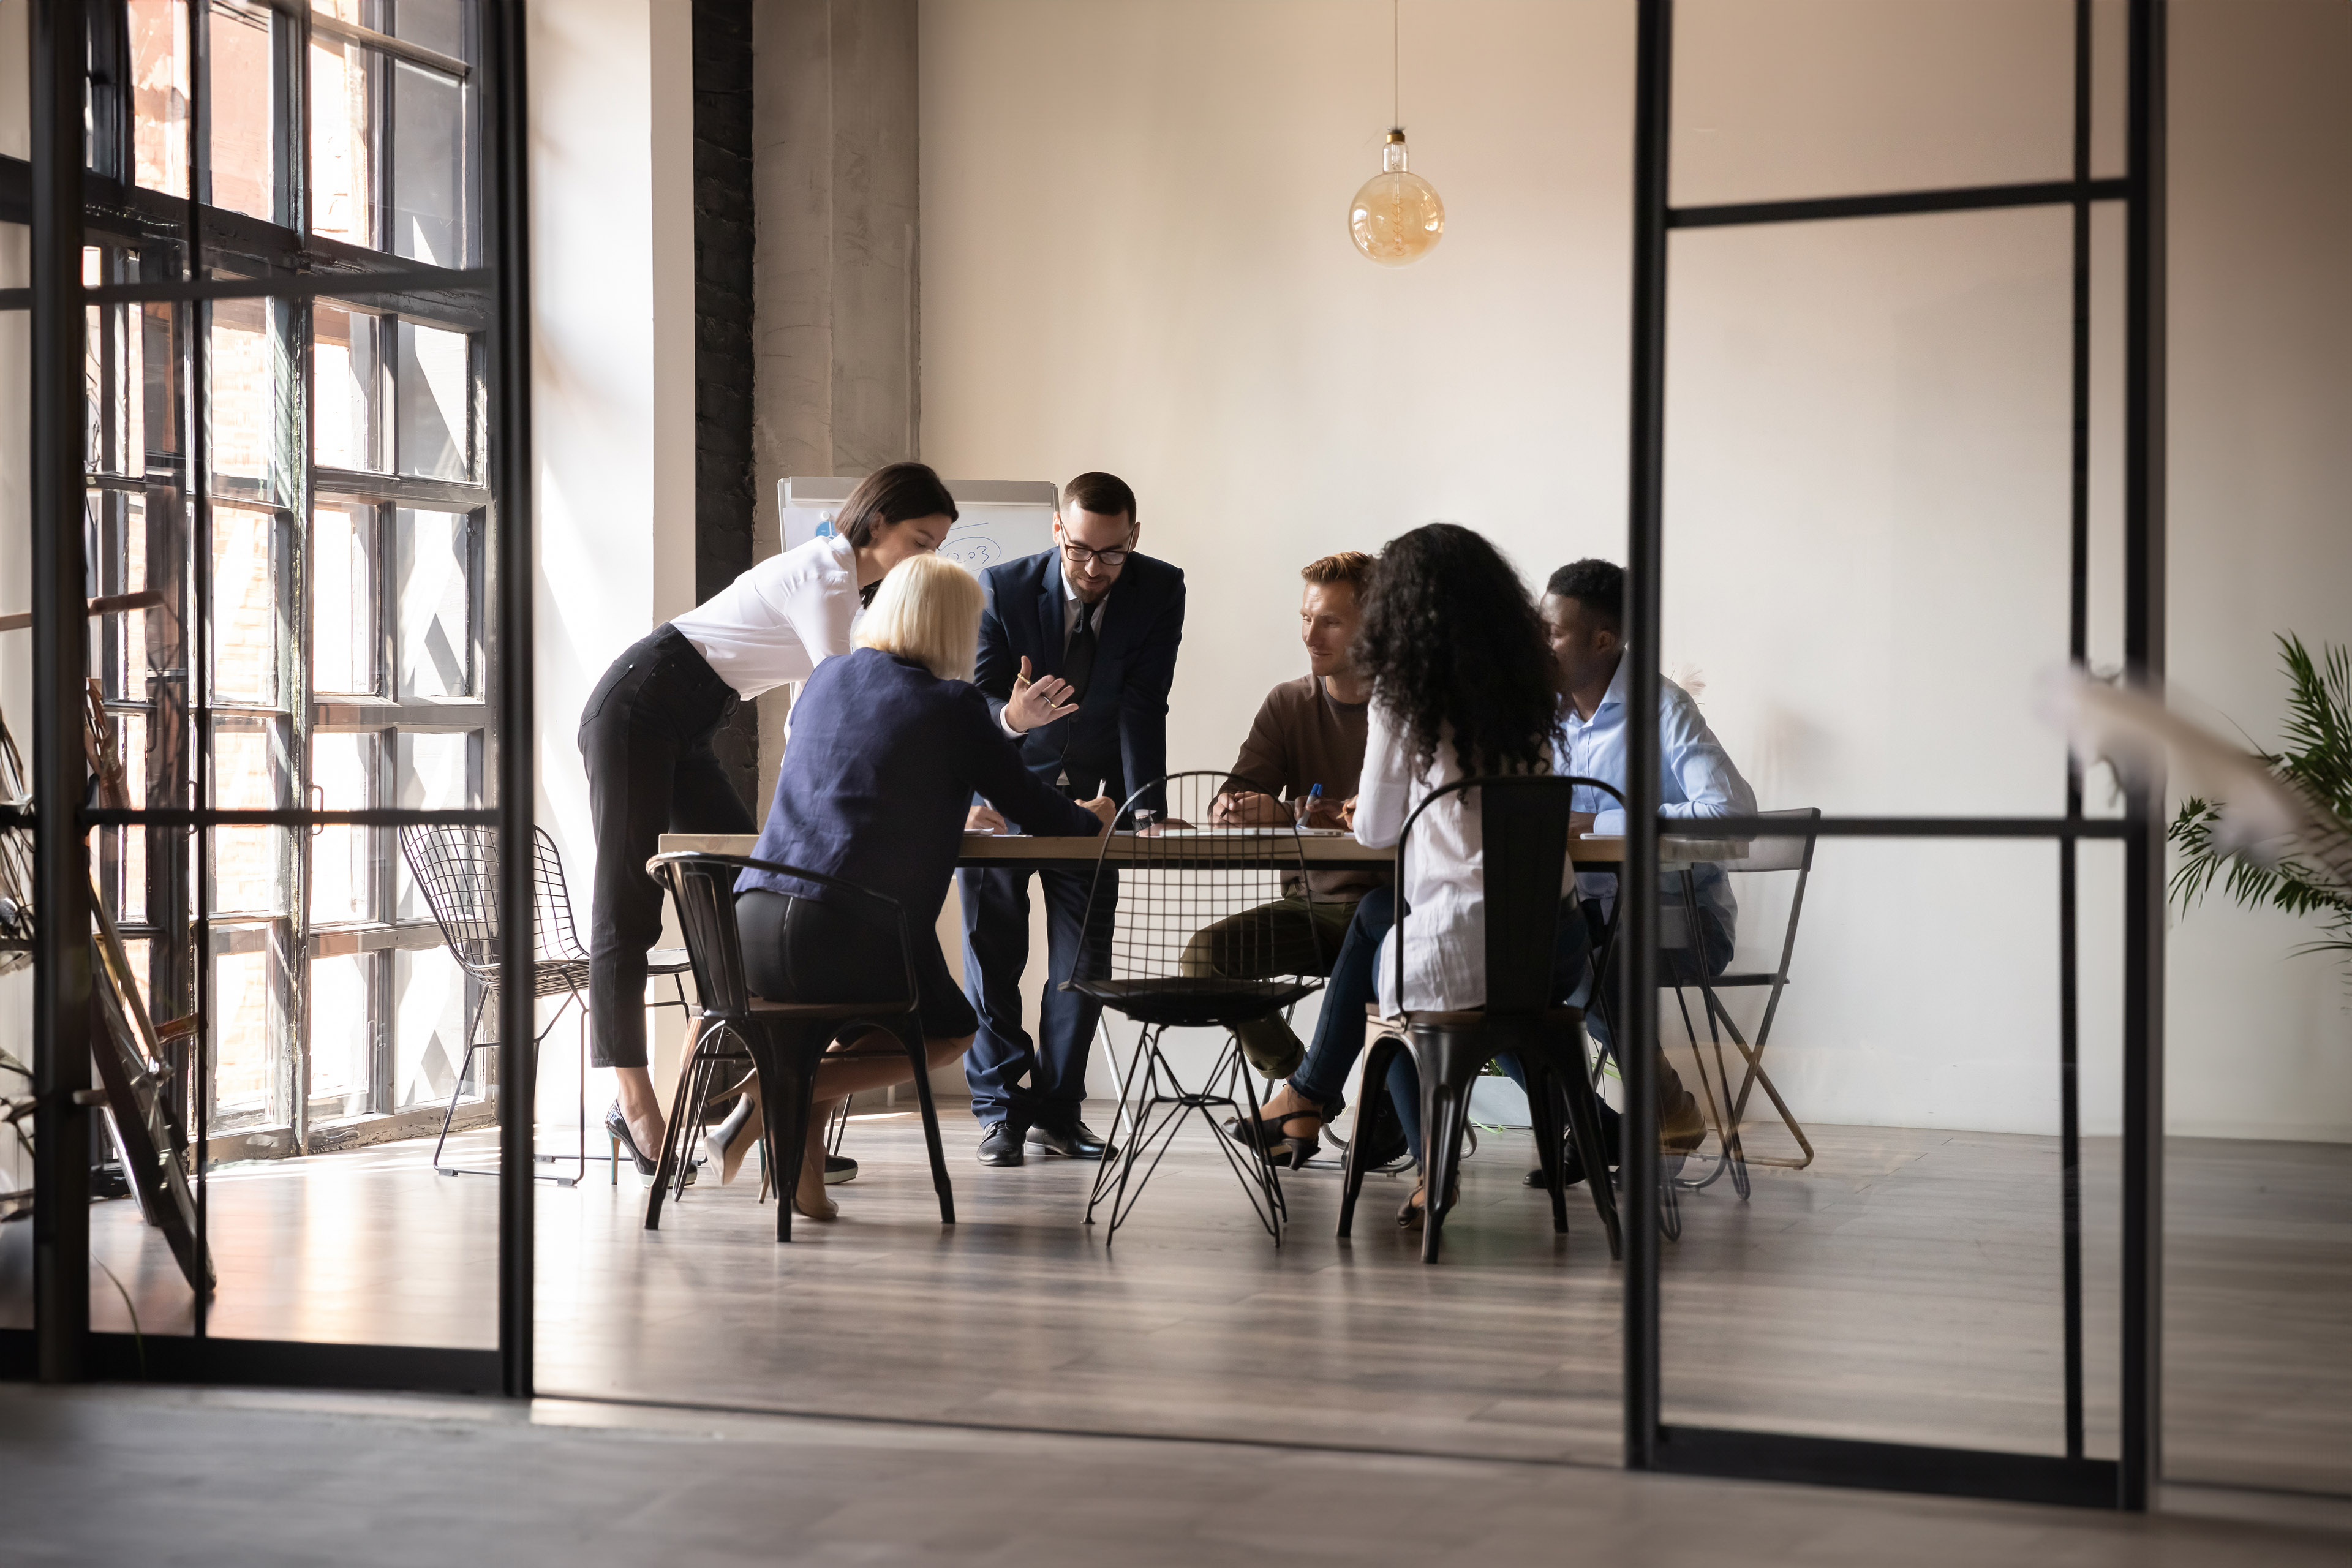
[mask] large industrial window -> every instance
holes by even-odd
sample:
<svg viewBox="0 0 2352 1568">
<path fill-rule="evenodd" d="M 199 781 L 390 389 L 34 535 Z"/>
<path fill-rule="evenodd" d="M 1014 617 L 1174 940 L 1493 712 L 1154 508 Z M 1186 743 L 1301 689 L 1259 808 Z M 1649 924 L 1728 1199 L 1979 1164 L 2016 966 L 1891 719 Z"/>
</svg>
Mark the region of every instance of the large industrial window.
<svg viewBox="0 0 2352 1568">
<path fill-rule="evenodd" d="M 90 650 L 131 806 L 289 809 L 467 808 L 481 805 L 491 730 L 486 644 L 485 346 L 478 299 L 449 296 L 257 298 L 90 307 L 88 529 L 92 595 L 144 597 L 148 606 L 93 618 Z M 122 183 L 121 234 L 92 235 L 84 267 L 90 285 L 178 276 L 188 195 L 205 205 L 214 278 L 425 266 L 456 271 L 478 267 L 478 119 L 470 80 L 478 53 L 472 0 L 325 0 L 312 7 L 195 0 L 129 0 L 112 34 L 119 74 L 94 70 L 89 166 Z M 404 871 L 388 826 L 257 826 L 103 828 L 97 847 L 101 883 L 161 1018 L 194 1010 L 203 975 L 215 1043 L 206 1113 L 215 1159 L 305 1152 L 413 1132 L 451 1096 L 474 1003 Z M 204 188 L 191 194 L 190 75 L 200 57 L 206 69 Z M 187 474 L 203 469 L 210 538 L 196 540 Z M 210 626 L 186 625 L 201 570 L 209 572 Z M 188 429 L 191 379 L 206 377 L 206 429 Z M 465 1085 L 471 1118 L 491 1116 L 481 1085 Z"/>
</svg>

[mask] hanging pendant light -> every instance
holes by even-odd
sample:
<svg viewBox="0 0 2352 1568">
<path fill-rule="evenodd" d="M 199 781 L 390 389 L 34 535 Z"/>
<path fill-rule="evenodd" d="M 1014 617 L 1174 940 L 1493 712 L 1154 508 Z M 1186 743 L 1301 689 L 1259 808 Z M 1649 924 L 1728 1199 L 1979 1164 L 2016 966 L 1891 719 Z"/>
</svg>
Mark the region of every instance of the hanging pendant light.
<svg viewBox="0 0 2352 1568">
<path fill-rule="evenodd" d="M 1435 247 L 1443 236 L 1445 219 L 1443 203 L 1430 182 L 1409 170 L 1405 132 L 1399 121 L 1397 51 L 1398 0 L 1392 0 L 1392 123 L 1383 151 L 1382 171 L 1367 181 L 1355 195 L 1349 212 L 1349 232 L 1356 247 L 1369 258 L 1382 266 L 1400 267 L 1412 263 Z"/>
</svg>

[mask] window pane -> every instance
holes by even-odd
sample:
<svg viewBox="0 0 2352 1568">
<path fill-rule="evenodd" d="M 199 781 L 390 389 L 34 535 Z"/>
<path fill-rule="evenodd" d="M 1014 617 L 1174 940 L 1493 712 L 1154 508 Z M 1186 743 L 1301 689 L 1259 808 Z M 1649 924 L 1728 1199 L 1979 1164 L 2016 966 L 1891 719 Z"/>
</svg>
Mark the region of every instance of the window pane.
<svg viewBox="0 0 2352 1568">
<path fill-rule="evenodd" d="M 215 1119 L 231 1123 L 260 1120 L 269 1114 L 275 1058 L 273 1044 L 279 1030 L 281 1015 L 271 980 L 270 955 L 265 951 L 225 953 L 215 960 L 210 1028 L 215 1052 L 213 1080 Z"/>
<path fill-rule="evenodd" d="M 397 384 L 399 472 L 450 479 L 470 479 L 467 356 L 467 334 L 402 322 L 397 325 L 399 350 Z"/>
<path fill-rule="evenodd" d="M 480 738 L 478 732 L 440 733 L 402 733 L 396 737 L 396 806 L 415 810 L 471 809 L 480 802 L 479 774 Z M 398 919 L 404 921 L 430 918 L 431 912 L 403 857 L 398 865 Z"/>
<path fill-rule="evenodd" d="M 280 914 L 289 911 L 293 843 L 290 829 L 273 826 L 237 826 L 215 828 L 214 909 L 228 914 Z M 283 724 L 221 729 L 213 743 L 213 797 L 223 809 L 274 809 L 290 806 L 291 773 L 286 754 Z"/>
<path fill-rule="evenodd" d="M 382 830 L 354 826 L 329 826 L 320 829 L 311 845 L 310 914 L 316 923 L 346 923 L 374 920 L 377 854 Z M 312 736 L 312 782 L 319 791 L 322 810 L 361 810 L 373 805 L 381 742 L 373 732 L 324 732 Z"/>
<path fill-rule="evenodd" d="M 457 79 L 404 61 L 395 63 L 393 93 L 392 248 L 400 256 L 446 267 L 464 266 L 461 249 L 463 200 L 464 90 Z"/>
<path fill-rule="evenodd" d="M 321 302 L 315 308 L 313 321 L 315 452 L 319 466 L 370 471 L 384 469 L 383 323 L 377 317 Z"/>
<path fill-rule="evenodd" d="M 400 694 L 404 697 L 467 696 L 474 693 L 471 625 L 475 549 L 468 514 L 402 510 L 397 512 Z"/>
<path fill-rule="evenodd" d="M 276 173 L 271 15 L 266 11 L 248 13 L 215 4 L 209 18 L 208 106 L 211 122 L 211 200 L 215 205 L 271 221 L 284 221 Z"/>
<path fill-rule="evenodd" d="M 291 366 L 281 366 L 282 347 L 270 330 L 271 303 L 260 299 L 218 300 L 212 307 L 208 455 L 215 489 L 259 490 L 269 482 L 281 417 L 280 389 L 290 390 Z"/>
<path fill-rule="evenodd" d="M 372 975 L 379 962 L 375 954 L 352 954 L 317 960 L 310 964 L 310 1093 L 314 1100 L 340 1097 L 345 1100 L 340 1114 L 363 1114 L 372 1097 L 374 1026 L 372 1006 Z"/>
<path fill-rule="evenodd" d="M 215 700 L 278 707 L 280 595 L 276 515 L 257 509 L 216 504 L 213 510 L 214 557 L 213 689 Z"/>
<path fill-rule="evenodd" d="M 190 47 L 186 8 L 181 0 L 129 0 L 129 25 L 133 92 L 135 181 L 139 185 L 184 197 L 187 195 Z"/>
<path fill-rule="evenodd" d="M 397 0 L 393 31 L 396 37 L 454 58 L 465 58 L 462 0 Z"/>
<path fill-rule="evenodd" d="M 310 54 L 310 206 L 313 232 L 361 246 L 376 246 L 377 155 L 382 57 L 353 43 L 314 35 Z"/>
<path fill-rule="evenodd" d="M 398 952 L 394 956 L 394 1077 L 395 1109 L 447 1100 L 462 1070 L 468 1004 L 466 976 L 444 948 L 420 952 Z M 478 1074 L 473 1097 L 479 1095 Z"/>
<path fill-rule="evenodd" d="M 373 556 L 378 528 L 376 508 L 363 505 L 341 506 L 321 505 L 313 516 L 312 683 L 314 690 L 330 693 L 373 694 L 377 691 L 377 599 Z"/>
</svg>

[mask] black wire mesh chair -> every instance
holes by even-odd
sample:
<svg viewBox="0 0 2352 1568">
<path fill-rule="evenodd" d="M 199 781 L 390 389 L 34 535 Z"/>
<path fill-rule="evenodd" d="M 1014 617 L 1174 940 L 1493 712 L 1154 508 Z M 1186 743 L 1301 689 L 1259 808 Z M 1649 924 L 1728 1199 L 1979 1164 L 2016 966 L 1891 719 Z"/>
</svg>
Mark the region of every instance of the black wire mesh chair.
<svg viewBox="0 0 2352 1568">
<path fill-rule="evenodd" d="M 496 1019 L 502 959 L 497 886 L 499 874 L 498 830 L 489 826 L 435 825 L 400 828 L 400 847 L 451 955 L 478 990 L 468 1022 L 464 1052 L 431 1162 L 440 1174 L 497 1174 L 494 1170 L 443 1164 L 444 1148 L 478 1052 L 496 1048 L 499 1041 L 479 1037 L 484 1018 Z M 534 865 L 534 996 L 565 998 L 534 1039 L 526 1070 L 535 1070 L 539 1047 L 571 1008 L 580 1006 L 584 1022 L 589 956 L 577 936 L 560 858 L 549 834 L 536 829 Z M 571 1177 L 547 1177 L 572 1186 L 585 1173 L 587 1036 L 583 1026 L 580 1064 L 579 1143 Z M 684 953 L 677 950 L 656 950 L 649 955 L 649 973 L 672 978 L 677 1000 L 656 1005 L 683 1006 Z M 565 1155 L 533 1155 L 538 1163 L 562 1163 Z"/>
<path fill-rule="evenodd" d="M 1568 1230 L 1560 1104 L 1580 1148 L 1594 1152 L 1588 1184 L 1614 1258 L 1622 1255 L 1614 1194 L 1597 1153 L 1602 1145 L 1581 1009 L 1554 1001 L 1553 952 L 1565 879 L 1575 787 L 1581 785 L 1618 793 L 1596 780 L 1570 775 L 1512 775 L 1462 779 L 1433 792 L 1407 817 L 1396 849 L 1397 918 L 1391 935 L 1399 1014 L 1384 1019 L 1371 1004 L 1377 1036 L 1366 1056 L 1366 1094 L 1379 1092 L 1396 1053 L 1410 1049 L 1421 1079 L 1424 1212 L 1422 1261 L 1437 1261 L 1443 1223 L 1458 1174 L 1471 1085 L 1489 1060 L 1516 1052 L 1528 1079 L 1528 1103 L 1557 1233 Z M 1486 1001 L 1476 1009 L 1412 1010 L 1405 990 L 1406 864 L 1414 826 L 1433 806 L 1454 795 L 1480 813 Z M 1348 1157 L 1337 1235 L 1348 1237 L 1365 1173 L 1355 1150 Z M 1444 942 L 1450 935 L 1434 931 L 1423 940 Z"/>
<path fill-rule="evenodd" d="M 1802 829 L 1799 832 L 1739 841 L 1718 865 L 1727 875 L 1795 872 L 1795 880 L 1776 967 L 1769 970 L 1731 972 L 1695 980 L 1708 1023 L 1714 1068 L 1712 1080 L 1692 1020 L 1684 984 L 1673 985 L 1704 1100 L 1717 1132 L 1719 1153 L 1706 1176 L 1678 1184 L 1686 1191 L 1705 1190 L 1728 1172 L 1739 1198 L 1750 1196 L 1750 1163 L 1803 1170 L 1815 1158 L 1812 1145 L 1761 1062 L 1781 994 L 1787 984 L 1816 837 L 1811 827 L 1822 815 L 1819 808 L 1801 808 L 1758 814 Z M 1801 1152 L 1801 1157 L 1750 1154 L 1745 1150 L 1741 1130 L 1751 1092 L 1760 1086 Z M 1740 988 L 1769 988 L 1753 1044 L 1744 1037 L 1717 993 Z M 1744 1068 L 1738 1089 L 1732 1089 L 1723 1048 L 1723 1034 L 1728 1034 Z M 1681 870 L 1685 906 L 1696 907 L 1697 896 L 1695 870 L 1685 862 Z"/>
<path fill-rule="evenodd" d="M 766 1166 L 778 1193 L 777 1241 L 790 1242 L 793 1209 L 790 1195 L 809 1137 L 824 1134 L 809 1125 L 817 1070 L 835 1037 L 876 1028 L 897 1037 L 912 1063 L 941 1223 L 955 1224 L 953 1202 L 930 1086 L 911 942 L 903 910 L 897 901 L 835 878 L 751 858 L 678 851 L 655 857 L 646 868 L 667 888 L 677 910 L 698 992 L 699 1037 L 686 1068 L 691 1075 L 706 1041 L 714 1052 L 737 1041 L 757 1072 L 763 1111 Z M 738 874 L 746 869 L 781 874 L 825 889 L 847 906 L 865 909 L 879 925 L 897 931 L 905 989 L 899 996 L 844 1004 L 798 1003 L 755 997 L 750 992 L 735 912 L 734 890 Z M 661 1194 L 688 1152 L 688 1117 L 674 1114 L 649 1196 L 646 1228 L 657 1228 Z"/>
<path fill-rule="evenodd" d="M 1264 1152 L 1242 1150 L 1219 1131 L 1217 1111 L 1256 1117 L 1259 1098 L 1233 1026 L 1274 1014 L 1322 988 L 1324 964 L 1313 921 L 1282 916 L 1286 884 L 1307 888 L 1300 832 L 1296 826 L 1210 827 L 1215 798 L 1229 788 L 1278 794 L 1223 772 L 1186 772 L 1146 784 L 1124 803 L 1139 829 L 1103 837 L 1073 978 L 1065 984 L 1139 1024 L 1139 1037 L 1120 1082 L 1119 1146 L 1097 1170 L 1085 1222 L 1108 1200 L 1112 1242 L 1189 1113 L 1198 1115 L 1244 1186 L 1255 1215 L 1279 1246 L 1286 1211 L 1277 1173 Z M 1198 1089 L 1184 1084 L 1161 1048 L 1169 1028 L 1223 1028 L 1225 1037 Z"/>
</svg>

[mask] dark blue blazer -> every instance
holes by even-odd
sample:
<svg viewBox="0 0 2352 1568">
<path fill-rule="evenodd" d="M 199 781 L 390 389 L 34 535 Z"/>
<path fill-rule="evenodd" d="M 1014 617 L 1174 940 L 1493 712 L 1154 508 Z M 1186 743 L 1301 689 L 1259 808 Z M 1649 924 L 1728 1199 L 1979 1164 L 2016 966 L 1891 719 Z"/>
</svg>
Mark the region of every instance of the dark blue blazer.
<svg viewBox="0 0 2352 1568">
<path fill-rule="evenodd" d="M 940 679 L 915 662 L 865 647 L 820 663 L 792 709 L 792 730 L 771 807 L 752 857 L 836 877 L 901 902 L 915 934 L 924 935 L 940 912 L 961 848 L 965 813 L 975 792 L 985 795 L 1029 834 L 1094 837 L 1100 821 L 1033 777 L 978 694 L 965 682 Z M 746 870 L 738 879 L 738 892 L 760 888 L 827 902 L 834 895 L 816 886 L 771 873 Z"/>
<path fill-rule="evenodd" d="M 1167 772 L 1166 718 L 1182 628 L 1186 594 L 1182 571 L 1162 561 L 1133 554 L 1108 595 L 1094 668 L 1079 711 L 1024 735 L 1020 752 L 1032 772 L 1051 785 L 1066 768 L 1073 787 L 1082 793 L 1099 780 L 1103 792 L 1123 804 L 1130 791 L 1161 778 Z M 986 595 L 974 682 L 1000 716 L 1025 655 L 1035 677 L 1064 675 L 1065 590 L 1059 551 L 1050 551 L 989 568 L 981 574 Z M 1163 805 L 1156 793 L 1143 804 L 1157 809 Z"/>
</svg>

